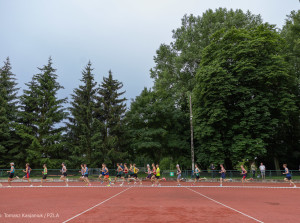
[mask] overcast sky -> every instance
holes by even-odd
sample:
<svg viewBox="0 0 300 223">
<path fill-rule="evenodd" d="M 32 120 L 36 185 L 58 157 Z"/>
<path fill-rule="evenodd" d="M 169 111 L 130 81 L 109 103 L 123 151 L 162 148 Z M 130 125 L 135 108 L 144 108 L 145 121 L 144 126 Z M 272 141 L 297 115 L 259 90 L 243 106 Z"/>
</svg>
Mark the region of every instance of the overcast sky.
<svg viewBox="0 0 300 223">
<path fill-rule="evenodd" d="M 246 10 L 250 10 L 254 14 L 261 14 L 264 21 L 282 27 L 287 15 L 293 10 L 300 10 L 300 4 L 298 0 L 171 0 L 62 0 L 0 0 L 0 61 L 4 61 L 8 55 L 11 60 L 13 71 L 17 77 L 19 85 L 23 91 L 26 82 L 30 81 L 33 74 L 38 72 L 37 67 L 42 67 L 51 55 L 54 65 L 57 70 L 58 80 L 65 89 L 59 92 L 59 97 L 69 97 L 75 87 L 79 86 L 82 70 L 89 60 L 93 63 L 95 78 L 98 83 L 108 74 L 108 70 L 111 69 L 115 78 L 122 82 L 126 91 L 126 99 L 136 98 L 144 87 L 152 87 L 153 83 L 149 76 L 149 69 L 154 66 L 153 57 L 156 51 L 162 43 L 170 43 L 172 39 L 172 30 L 178 28 L 181 24 L 181 19 L 184 14 L 200 15 L 208 9 L 215 9 L 221 7 Z"/>
</svg>

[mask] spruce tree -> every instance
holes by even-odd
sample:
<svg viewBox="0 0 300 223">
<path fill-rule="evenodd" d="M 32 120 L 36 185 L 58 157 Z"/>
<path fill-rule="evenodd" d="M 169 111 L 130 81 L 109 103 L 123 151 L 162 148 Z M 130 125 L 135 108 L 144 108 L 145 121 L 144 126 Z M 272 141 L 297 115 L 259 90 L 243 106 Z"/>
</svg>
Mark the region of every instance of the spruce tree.
<svg viewBox="0 0 300 223">
<path fill-rule="evenodd" d="M 61 126 L 61 122 L 66 118 L 67 114 L 64 110 L 63 105 L 66 101 L 66 98 L 62 99 L 57 99 L 57 92 L 63 88 L 57 81 L 57 76 L 55 73 L 56 69 L 52 68 L 52 59 L 49 57 L 48 64 L 39 69 L 40 73 L 34 75 L 31 82 L 27 84 L 29 90 L 25 90 L 21 98 L 21 107 L 22 109 L 20 117 L 20 124 L 18 127 L 18 133 L 21 138 L 25 140 L 21 146 L 26 148 L 27 161 L 31 163 L 35 167 L 40 167 L 43 163 L 47 163 L 49 168 L 57 167 L 64 157 L 65 153 L 64 149 L 64 145 L 61 141 L 63 132 L 66 127 Z"/>
<path fill-rule="evenodd" d="M 15 77 L 11 70 L 11 65 L 8 57 L 4 62 L 4 66 L 0 70 L 0 158 L 1 156 L 0 163 L 0 168 L 8 167 L 7 166 L 10 161 L 12 156 L 18 155 L 18 151 L 14 150 L 14 145 L 18 142 L 15 132 L 14 127 L 17 116 L 18 109 L 17 104 L 18 100 L 17 93 L 19 89 L 16 87 L 17 85 Z"/>
<path fill-rule="evenodd" d="M 95 117 L 95 105 L 97 90 L 97 82 L 95 82 L 94 77 L 93 71 L 91 61 L 86 66 L 82 73 L 81 85 L 72 92 L 74 92 L 71 96 L 72 98 L 71 107 L 69 108 L 71 115 L 69 118 L 68 129 L 69 127 L 68 138 L 68 145 L 72 150 L 72 160 L 74 164 L 86 163 L 92 166 L 99 166 L 99 163 L 97 163 L 97 159 L 100 159 L 99 155 L 101 144 L 101 140 L 99 136 L 99 128 L 101 124 Z"/>
<path fill-rule="evenodd" d="M 118 92 L 123 88 L 123 84 L 117 80 L 113 79 L 112 71 L 109 71 L 108 77 L 104 77 L 102 82 L 99 88 L 97 100 L 96 113 L 96 118 L 102 123 L 101 132 L 101 136 L 103 143 L 102 149 L 103 159 L 104 162 L 112 164 L 123 160 L 127 156 L 126 152 L 122 146 L 124 142 L 124 127 L 123 122 L 126 109 L 126 103 L 125 105 L 126 98 L 122 97 L 125 91 Z"/>
</svg>

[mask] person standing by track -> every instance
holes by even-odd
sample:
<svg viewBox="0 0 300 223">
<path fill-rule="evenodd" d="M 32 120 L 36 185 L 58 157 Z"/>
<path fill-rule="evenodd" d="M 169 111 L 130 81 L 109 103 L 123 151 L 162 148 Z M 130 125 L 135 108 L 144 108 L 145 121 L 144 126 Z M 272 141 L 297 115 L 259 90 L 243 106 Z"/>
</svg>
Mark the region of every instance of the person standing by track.
<svg viewBox="0 0 300 223">
<path fill-rule="evenodd" d="M 255 163 L 254 161 L 251 165 L 252 178 L 254 179 L 255 177 L 255 173 L 256 175 L 257 168 L 255 164 Z"/>
<path fill-rule="evenodd" d="M 262 179 L 265 179 L 265 174 L 266 168 L 264 164 L 262 163 L 261 163 L 259 168 L 260 170 Z"/>
<path fill-rule="evenodd" d="M 179 164 L 176 165 L 177 170 L 176 175 L 177 173 L 177 186 L 181 186 L 180 182 L 181 180 L 181 172 L 182 174 Z"/>
</svg>

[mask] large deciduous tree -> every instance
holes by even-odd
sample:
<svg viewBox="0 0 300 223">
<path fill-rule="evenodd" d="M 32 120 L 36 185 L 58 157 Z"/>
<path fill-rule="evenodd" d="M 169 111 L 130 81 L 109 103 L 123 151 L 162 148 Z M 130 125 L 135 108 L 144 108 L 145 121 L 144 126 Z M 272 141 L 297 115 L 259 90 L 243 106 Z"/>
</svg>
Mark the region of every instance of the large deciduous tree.
<svg viewBox="0 0 300 223">
<path fill-rule="evenodd" d="M 276 161 L 280 154 L 285 153 L 289 144 L 288 135 L 285 131 L 292 127 L 294 119 L 299 116 L 298 108 L 295 101 L 296 96 L 293 91 L 297 83 L 294 76 L 289 75 L 288 66 L 281 53 L 284 46 L 284 41 L 272 26 L 262 25 L 249 30 L 233 28 L 227 31 L 223 29 L 215 33 L 211 39 L 211 43 L 206 47 L 202 55 L 202 60 L 197 75 L 196 87 L 194 91 L 194 100 L 196 120 L 195 133 L 200 145 L 198 159 L 203 162 L 212 161 L 225 162 L 229 168 L 244 158 L 252 160 L 256 157 L 266 157 L 267 154 Z"/>
<path fill-rule="evenodd" d="M 145 160 L 159 162 L 166 157 L 170 158 L 173 163 L 179 162 L 184 166 L 188 167 L 189 158 L 187 149 L 188 148 L 188 142 L 189 132 L 184 130 L 187 124 L 188 126 L 188 121 L 185 122 L 186 118 L 182 117 L 182 113 L 176 109 L 174 104 L 162 99 L 158 94 L 145 88 L 142 92 L 131 104 L 130 110 L 126 114 L 131 148 L 137 157 L 145 157 Z"/>
</svg>

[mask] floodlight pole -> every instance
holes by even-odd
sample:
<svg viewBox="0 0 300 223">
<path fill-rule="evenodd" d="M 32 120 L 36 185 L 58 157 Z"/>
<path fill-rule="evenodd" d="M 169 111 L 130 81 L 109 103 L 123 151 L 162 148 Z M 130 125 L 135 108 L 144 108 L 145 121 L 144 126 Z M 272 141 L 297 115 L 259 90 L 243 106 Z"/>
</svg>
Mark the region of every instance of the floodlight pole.
<svg viewBox="0 0 300 223">
<path fill-rule="evenodd" d="M 189 95 L 190 112 L 190 123 L 191 139 L 191 153 L 192 167 L 193 173 L 194 171 L 194 166 L 195 168 L 194 161 L 194 147 L 193 136 L 194 138 L 193 133 L 193 122 L 192 107 L 191 92 Z"/>
</svg>

